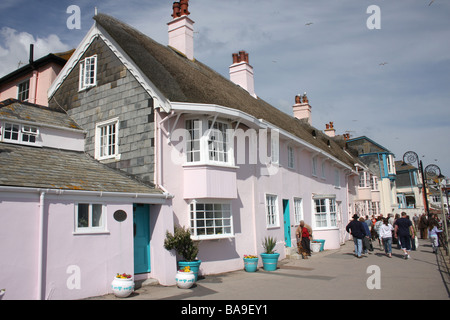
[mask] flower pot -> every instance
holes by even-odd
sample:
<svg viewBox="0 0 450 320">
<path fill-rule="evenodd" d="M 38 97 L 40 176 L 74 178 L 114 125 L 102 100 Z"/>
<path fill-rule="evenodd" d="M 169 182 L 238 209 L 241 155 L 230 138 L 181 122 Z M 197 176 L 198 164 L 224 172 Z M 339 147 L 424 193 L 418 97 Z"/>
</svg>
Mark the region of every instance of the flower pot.
<svg viewBox="0 0 450 320">
<path fill-rule="evenodd" d="M 244 267 L 245 271 L 250 272 L 254 272 L 257 270 L 258 262 L 258 258 L 243 258 L 244 262 Z"/>
<path fill-rule="evenodd" d="M 195 282 L 195 276 L 193 272 L 192 271 L 188 272 L 184 272 L 178 271 L 176 275 L 176 283 L 179 288 L 183 289 L 187 289 L 191 287 Z"/>
<path fill-rule="evenodd" d="M 111 284 L 112 290 L 115 296 L 117 297 L 124 298 L 129 296 L 134 290 L 135 284 L 133 278 L 122 279 L 120 278 L 115 277 Z"/>
<path fill-rule="evenodd" d="M 201 260 L 196 260 L 194 261 L 179 261 L 178 264 L 179 270 L 185 268 L 183 267 L 189 266 L 195 277 L 195 283 L 198 279 L 198 273 L 201 262 Z"/>
<path fill-rule="evenodd" d="M 321 244 L 320 249 L 320 251 L 324 251 L 324 245 L 326 240 L 320 239 L 316 239 L 313 241 L 318 242 Z"/>
<path fill-rule="evenodd" d="M 320 251 L 321 245 L 321 243 L 319 242 L 312 242 L 311 241 L 310 246 L 311 251 L 316 253 Z"/>
<path fill-rule="evenodd" d="M 269 254 L 265 253 L 261 253 L 262 260 L 263 264 L 263 269 L 267 271 L 274 271 L 277 269 L 277 265 L 278 259 L 280 254 L 278 253 Z"/>
</svg>

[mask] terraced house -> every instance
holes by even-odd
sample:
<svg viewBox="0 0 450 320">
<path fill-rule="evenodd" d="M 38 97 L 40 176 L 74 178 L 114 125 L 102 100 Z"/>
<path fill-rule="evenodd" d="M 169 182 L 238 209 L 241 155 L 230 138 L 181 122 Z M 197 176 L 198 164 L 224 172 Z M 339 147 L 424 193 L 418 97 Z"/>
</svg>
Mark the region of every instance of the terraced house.
<svg viewBox="0 0 450 320">
<path fill-rule="evenodd" d="M 241 269 L 243 255 L 262 253 L 261 243 L 267 235 L 277 238 L 276 249 L 284 259 L 295 245 L 295 229 L 301 220 L 312 226 L 314 238 L 325 239 L 325 249 L 338 248 L 346 238 L 345 229 L 359 180 L 356 165 L 365 166 L 345 149 L 345 139 L 325 133 L 311 125 L 312 108 L 306 95 L 293 96 L 292 116 L 284 113 L 259 98 L 253 80 L 253 71 L 247 51 L 230 52 L 230 80 L 195 59 L 193 37 L 194 24 L 184 0 L 184 10 L 175 4 L 169 24 L 169 46 L 163 45 L 111 16 L 98 13 L 94 18 L 94 25 L 77 48 L 49 90 L 49 108 L 64 110 L 84 134 L 84 151 L 98 163 L 114 172 L 126 183 L 130 180 L 149 189 L 144 194 L 155 193 L 140 200 L 139 192 L 121 209 L 126 215 L 125 220 L 115 218 L 114 214 L 119 208 L 99 199 L 91 203 L 101 204 L 105 210 L 104 221 L 107 231 L 99 233 L 91 229 L 81 235 L 74 234 L 69 222 L 60 221 L 46 228 L 56 228 L 69 224 L 61 233 L 72 241 L 76 238 L 87 245 L 84 252 L 71 252 L 60 267 L 75 265 L 86 259 L 91 261 L 91 267 L 81 268 L 82 289 L 66 289 L 66 282 L 47 283 L 44 297 L 63 297 L 96 294 L 99 287 L 108 292 L 107 286 L 116 272 L 134 273 L 136 279 L 156 278 L 163 285 L 175 285 L 176 257 L 162 246 L 167 230 L 172 231 L 175 225 L 189 226 L 193 239 L 200 241 L 198 258 L 202 261 L 200 274 L 204 275 Z M 109 249 L 101 252 L 92 248 L 91 241 L 99 241 Z M 76 207 L 65 214 L 71 219 L 78 214 Z M 54 270 L 49 267 L 45 270 L 48 282 Z M 116 270 L 118 261 L 125 261 L 122 270 Z M 119 246 L 118 251 L 112 249 L 109 244 Z M 93 271 L 96 279 L 90 277 Z"/>
</svg>

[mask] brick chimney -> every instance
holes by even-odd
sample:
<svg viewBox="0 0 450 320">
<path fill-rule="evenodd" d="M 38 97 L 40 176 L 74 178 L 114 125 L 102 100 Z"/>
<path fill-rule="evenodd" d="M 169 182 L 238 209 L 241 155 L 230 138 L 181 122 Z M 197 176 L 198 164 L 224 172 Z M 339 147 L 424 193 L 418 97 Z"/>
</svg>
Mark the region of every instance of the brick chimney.
<svg viewBox="0 0 450 320">
<path fill-rule="evenodd" d="M 336 130 L 334 128 L 333 122 L 328 123 L 330 124 L 326 124 L 326 128 L 324 132 L 330 137 L 335 137 L 336 133 L 335 135 Z"/>
<path fill-rule="evenodd" d="M 173 11 L 172 16 L 173 20 L 168 23 L 169 42 L 169 46 L 175 49 L 185 55 L 188 59 L 193 60 L 194 58 L 194 42 L 193 38 L 194 32 L 194 21 L 187 16 L 191 13 L 188 10 L 189 0 L 181 0 L 178 2 L 173 2 Z"/>
<path fill-rule="evenodd" d="M 295 103 L 293 106 L 293 113 L 295 118 L 300 119 L 306 119 L 310 125 L 311 123 L 311 107 L 309 103 L 306 93 L 306 92 L 302 95 L 298 94 L 295 98 Z"/>
<path fill-rule="evenodd" d="M 254 84 L 254 80 L 253 67 L 249 63 L 249 54 L 244 51 L 239 51 L 239 53 L 233 53 L 232 56 L 233 60 L 233 64 L 229 67 L 230 79 L 231 81 L 240 86 L 244 89 L 251 95 L 256 98 L 257 97 L 255 93 Z"/>
</svg>

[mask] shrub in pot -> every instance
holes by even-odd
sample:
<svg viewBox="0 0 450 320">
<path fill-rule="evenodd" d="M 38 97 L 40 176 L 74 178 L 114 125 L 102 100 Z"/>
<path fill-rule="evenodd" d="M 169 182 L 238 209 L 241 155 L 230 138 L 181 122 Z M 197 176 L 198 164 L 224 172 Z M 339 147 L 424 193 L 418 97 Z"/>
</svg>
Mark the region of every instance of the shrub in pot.
<svg viewBox="0 0 450 320">
<path fill-rule="evenodd" d="M 198 277 L 198 272 L 201 261 L 197 259 L 198 249 L 198 243 L 192 240 L 190 232 L 188 228 L 183 227 L 175 226 L 173 234 L 168 231 L 166 233 L 166 238 L 164 241 L 164 248 L 168 250 L 175 250 L 177 255 L 181 256 L 183 260 L 178 262 L 178 269 L 182 269 L 187 266 L 189 266 L 191 271 L 194 273 L 196 282 Z"/>
</svg>

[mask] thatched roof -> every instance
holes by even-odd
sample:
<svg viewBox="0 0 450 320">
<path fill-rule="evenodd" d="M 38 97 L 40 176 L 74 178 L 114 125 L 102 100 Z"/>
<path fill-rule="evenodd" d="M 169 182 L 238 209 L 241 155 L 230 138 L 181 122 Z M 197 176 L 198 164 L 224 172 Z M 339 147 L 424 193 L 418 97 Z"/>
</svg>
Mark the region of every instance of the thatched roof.
<svg viewBox="0 0 450 320">
<path fill-rule="evenodd" d="M 99 14 L 93 18 L 120 46 L 139 68 L 167 99 L 174 102 L 181 102 L 219 105 L 242 111 L 258 119 L 262 119 L 288 132 L 334 156 L 344 163 L 352 167 L 357 160 L 349 155 L 337 144 L 321 131 L 311 126 L 306 122 L 295 118 L 283 112 L 259 98 L 252 97 L 248 92 L 197 60 L 191 61 L 182 54 L 171 48 L 160 44 L 128 25 L 110 16 L 103 14 Z"/>
</svg>

